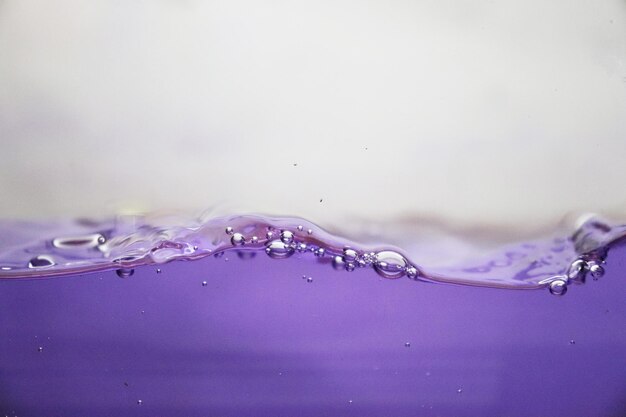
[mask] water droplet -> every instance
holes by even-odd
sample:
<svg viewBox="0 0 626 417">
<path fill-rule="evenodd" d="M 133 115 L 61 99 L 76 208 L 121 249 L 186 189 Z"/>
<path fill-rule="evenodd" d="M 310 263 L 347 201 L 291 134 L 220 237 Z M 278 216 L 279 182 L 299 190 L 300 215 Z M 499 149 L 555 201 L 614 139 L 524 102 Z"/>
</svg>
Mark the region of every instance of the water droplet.
<svg viewBox="0 0 626 417">
<path fill-rule="evenodd" d="M 596 263 L 593 263 L 589 268 L 590 273 L 592 277 L 596 280 L 602 277 L 605 273 L 604 268 L 600 265 Z"/>
<path fill-rule="evenodd" d="M 343 258 L 345 262 L 353 262 L 357 259 L 358 255 L 358 254 L 355 250 L 348 248 L 344 248 L 343 253 Z"/>
<path fill-rule="evenodd" d="M 245 240 L 244 236 L 240 233 L 234 233 L 231 238 L 231 241 L 232 245 L 236 246 L 243 245 L 245 242 Z"/>
<path fill-rule="evenodd" d="M 567 283 L 563 280 L 558 279 L 550 283 L 549 290 L 551 294 L 560 296 L 564 295 L 567 291 Z"/>
<path fill-rule="evenodd" d="M 293 234 L 291 231 L 287 230 L 283 230 L 281 233 L 280 238 L 283 243 L 288 244 L 292 243 L 293 241 Z"/>
<path fill-rule="evenodd" d="M 209 284 L 208 283 L 207 281 L 202 281 L 202 286 L 205 287 Z"/>
<path fill-rule="evenodd" d="M 382 276 L 385 278 L 394 279 L 402 277 L 405 272 L 407 264 L 403 256 L 396 252 L 392 251 L 381 251 L 376 254 L 374 265 L 375 270 Z"/>
<path fill-rule="evenodd" d="M 44 268 L 53 266 L 55 263 L 51 256 L 45 255 L 38 255 L 40 256 L 33 257 L 29 262 L 28 267 L 31 268 Z"/>
<path fill-rule="evenodd" d="M 409 348 L 411 346 L 410 342 L 405 342 L 404 345 L 405 347 Z"/>
<path fill-rule="evenodd" d="M 229 226 L 225 228 L 225 233 L 230 235 L 234 233 L 233 227 Z"/>
<path fill-rule="evenodd" d="M 303 229 L 304 229 L 302 225 L 298 225 L 297 228 L 298 231 L 303 231 Z"/>
<path fill-rule="evenodd" d="M 121 278 L 127 278 L 133 275 L 134 273 L 134 269 L 118 269 L 117 271 L 116 269 L 116 274 Z"/>
<path fill-rule="evenodd" d="M 273 240 L 267 244 L 265 250 L 268 256 L 275 259 L 281 259 L 286 258 L 290 256 L 294 253 L 294 249 L 289 244 L 285 244 L 282 240 Z"/>
<path fill-rule="evenodd" d="M 311 277 L 309 277 L 306 279 L 307 283 L 311 283 L 313 282 L 313 278 Z"/>
</svg>

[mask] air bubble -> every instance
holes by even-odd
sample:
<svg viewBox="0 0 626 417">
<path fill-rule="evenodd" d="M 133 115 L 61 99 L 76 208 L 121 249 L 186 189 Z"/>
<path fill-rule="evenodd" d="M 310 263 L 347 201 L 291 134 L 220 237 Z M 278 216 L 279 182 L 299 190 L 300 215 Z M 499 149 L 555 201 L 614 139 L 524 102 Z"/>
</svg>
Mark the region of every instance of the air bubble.
<svg viewBox="0 0 626 417">
<path fill-rule="evenodd" d="M 313 282 L 313 278 L 311 277 L 307 277 L 306 281 L 307 283 L 311 283 Z"/>
<path fill-rule="evenodd" d="M 605 272 L 603 267 L 601 265 L 594 263 L 589 268 L 590 273 L 593 278 L 597 280 L 603 276 Z"/>
<path fill-rule="evenodd" d="M 304 229 L 302 225 L 298 225 L 297 228 L 298 231 L 303 231 Z"/>
<path fill-rule="evenodd" d="M 376 254 L 374 265 L 375 270 L 384 278 L 394 279 L 402 277 L 405 272 L 407 264 L 403 256 L 396 252 L 392 251 L 381 251 Z"/>
<path fill-rule="evenodd" d="M 97 233 L 83 236 L 79 236 L 63 237 L 53 239 L 52 244 L 55 247 L 61 249 L 85 249 L 94 248 L 101 244 L 105 243 L 105 238 L 101 234 Z"/>
<path fill-rule="evenodd" d="M 560 296 L 564 295 L 567 291 L 567 283 L 563 280 L 559 279 L 554 281 L 550 283 L 549 290 L 551 294 L 555 295 Z"/>
<path fill-rule="evenodd" d="M 232 245 L 236 246 L 243 245 L 245 242 L 245 240 L 244 236 L 240 233 L 234 233 L 231 238 L 231 241 Z"/>
<path fill-rule="evenodd" d="M 269 240 L 271 240 L 273 238 L 274 234 L 272 231 L 268 231 L 266 234 L 266 238 Z"/>
<path fill-rule="evenodd" d="M 258 242 L 258 237 L 256 236 L 252 236 L 251 241 L 252 244 L 257 244 Z"/>
<path fill-rule="evenodd" d="M 225 228 L 225 233 L 231 235 L 235 232 L 234 231 L 232 227 L 230 226 L 229 226 Z"/>
<path fill-rule="evenodd" d="M 357 259 L 358 255 L 358 254 L 355 250 L 348 248 L 344 248 L 343 253 L 343 258 L 345 262 L 353 262 Z"/>
<path fill-rule="evenodd" d="M 42 352 L 44 348 L 41 346 L 37 348 L 38 352 Z"/>
<path fill-rule="evenodd" d="M 416 279 L 418 276 L 418 269 L 412 266 L 408 266 L 410 267 L 406 268 L 406 274 L 408 278 L 412 279 Z"/>
<path fill-rule="evenodd" d="M 202 281 L 201 285 L 204 287 L 206 287 L 208 284 L 208 282 L 206 281 Z"/>
<path fill-rule="evenodd" d="M 343 257 L 342 257 L 338 255 L 333 257 L 333 268 L 337 270 L 341 270 L 345 268 L 345 263 Z"/>
<path fill-rule="evenodd" d="M 313 230 L 312 229 L 308 229 L 307 232 L 308 235 L 312 235 L 313 234 Z"/>
<path fill-rule="evenodd" d="M 345 265 L 345 270 L 349 272 L 351 272 L 355 270 L 356 266 L 357 265 L 353 262 L 346 262 Z"/>
<path fill-rule="evenodd" d="M 290 256 L 294 253 L 294 248 L 280 240 L 275 240 L 268 243 L 265 250 L 268 256 L 275 259 L 282 259 L 286 258 Z"/>
<path fill-rule="evenodd" d="M 55 264 L 54 260 L 50 256 L 44 255 L 40 255 L 33 258 L 29 261 L 28 267 L 31 268 L 44 268 L 54 266 Z"/>
<path fill-rule="evenodd" d="M 307 245 L 304 243 L 298 243 L 296 247 L 299 252 L 305 252 L 307 248 Z"/>
<path fill-rule="evenodd" d="M 137 404 L 140 405 L 144 404 L 143 403 L 143 402 L 140 398 L 138 401 L 137 399 Z"/>
<path fill-rule="evenodd" d="M 127 278 L 133 275 L 134 273 L 134 269 L 118 269 L 117 271 L 116 269 L 116 274 L 121 278 Z"/>
<path fill-rule="evenodd" d="M 325 249 L 323 248 L 318 248 L 314 250 L 314 255 L 318 257 L 323 257 L 325 254 Z"/>
<path fill-rule="evenodd" d="M 162 272 L 163 271 L 159 268 L 157 268 L 156 271 L 157 274 L 161 274 Z"/>
<path fill-rule="evenodd" d="M 280 239 L 283 243 L 288 244 L 292 243 L 293 241 L 293 234 L 291 231 L 287 230 L 283 230 L 280 235 Z"/>
<path fill-rule="evenodd" d="M 407 349 L 408 348 L 411 346 L 410 342 L 405 342 L 404 345 Z"/>
</svg>

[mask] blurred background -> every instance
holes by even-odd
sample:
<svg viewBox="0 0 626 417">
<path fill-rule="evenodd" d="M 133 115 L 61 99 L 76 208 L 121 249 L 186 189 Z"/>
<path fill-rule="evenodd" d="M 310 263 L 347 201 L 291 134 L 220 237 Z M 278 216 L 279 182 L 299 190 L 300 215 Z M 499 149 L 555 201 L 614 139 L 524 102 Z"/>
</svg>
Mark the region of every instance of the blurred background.
<svg viewBox="0 0 626 417">
<path fill-rule="evenodd" d="M 405 217 L 442 219 L 453 224 L 536 225 L 558 221 L 567 213 L 593 211 L 624 218 L 626 213 L 626 1 L 568 1 L 314 1 L 60 1 L 0 0 L 0 218 L 103 216 L 126 210 L 201 210 L 216 206 L 227 212 L 247 211 L 302 216 L 323 224 L 352 216 L 380 220 Z"/>
</svg>

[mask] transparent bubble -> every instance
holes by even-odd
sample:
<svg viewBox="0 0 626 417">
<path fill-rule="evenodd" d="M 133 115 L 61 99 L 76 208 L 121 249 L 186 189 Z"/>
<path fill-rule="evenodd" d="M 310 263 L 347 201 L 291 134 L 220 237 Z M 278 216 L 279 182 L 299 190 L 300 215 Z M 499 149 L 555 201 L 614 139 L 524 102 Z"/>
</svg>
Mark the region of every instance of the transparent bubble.
<svg viewBox="0 0 626 417">
<path fill-rule="evenodd" d="M 156 271 L 157 274 L 161 274 L 162 272 L 163 271 L 159 268 L 157 268 Z"/>
<path fill-rule="evenodd" d="M 571 264 L 568 271 L 568 278 L 574 280 L 581 281 L 584 279 L 588 266 L 586 262 L 582 259 L 578 259 Z"/>
<path fill-rule="evenodd" d="M 202 281 L 201 285 L 204 287 L 206 287 L 208 284 L 208 282 L 206 281 Z"/>
<path fill-rule="evenodd" d="M 52 257 L 47 255 L 40 255 L 30 259 L 28 266 L 30 268 L 43 268 L 50 267 L 55 265 L 55 263 Z"/>
<path fill-rule="evenodd" d="M 283 243 L 288 244 L 292 243 L 294 237 L 292 232 L 288 230 L 283 230 L 280 235 L 280 238 Z"/>
<path fill-rule="evenodd" d="M 549 290 L 551 294 L 555 295 L 560 296 L 564 295 L 567 291 L 567 283 L 563 280 L 559 279 L 554 281 L 550 283 Z"/>
<path fill-rule="evenodd" d="M 353 262 L 357 260 L 358 254 L 355 250 L 348 248 L 344 248 L 343 253 L 343 257 L 345 262 Z"/>
<path fill-rule="evenodd" d="M 280 240 L 273 240 L 267 244 L 265 250 L 268 256 L 275 259 L 281 259 L 286 258 L 290 256 L 294 253 L 294 248 Z"/>
<path fill-rule="evenodd" d="M 97 233 L 83 236 L 61 237 L 53 239 L 52 244 L 54 247 L 62 249 L 85 249 L 94 248 L 103 243 L 107 240 L 101 234 Z"/>
<path fill-rule="evenodd" d="M 229 226 L 225 228 L 225 233 L 230 235 L 234 233 L 233 227 Z"/>
<path fill-rule="evenodd" d="M 604 268 L 600 265 L 596 263 L 593 263 L 589 268 L 590 273 L 593 278 L 596 279 L 601 278 L 604 274 L 605 273 Z"/>
<path fill-rule="evenodd" d="M 116 270 L 116 274 L 121 278 L 127 278 L 133 275 L 134 273 L 134 269 L 127 269 L 124 268 Z"/>
<path fill-rule="evenodd" d="M 344 260 L 342 256 L 341 256 L 338 255 L 333 257 L 333 263 L 332 261 L 333 267 L 333 268 L 337 270 L 341 270 L 345 269 L 345 264 Z"/>
<path fill-rule="evenodd" d="M 418 270 L 414 266 L 410 266 L 406 268 L 406 274 L 408 278 L 412 279 L 416 279 L 418 276 Z"/>
<path fill-rule="evenodd" d="M 411 346 L 410 342 L 405 342 L 404 346 L 408 348 Z"/>
<path fill-rule="evenodd" d="M 356 267 L 356 263 L 354 262 L 346 262 L 345 265 L 345 270 L 349 272 L 350 272 L 354 271 Z"/>
<path fill-rule="evenodd" d="M 394 279 L 402 277 L 405 273 L 407 264 L 405 258 L 397 252 L 391 251 L 382 251 L 377 253 L 375 258 L 374 267 L 378 274 L 385 278 Z"/>
<path fill-rule="evenodd" d="M 296 247 L 299 252 L 303 252 L 306 251 L 307 247 L 308 246 L 304 243 L 298 243 Z"/>
<path fill-rule="evenodd" d="M 231 241 L 232 245 L 236 246 L 243 245 L 245 242 L 245 240 L 244 236 L 240 233 L 234 233 L 231 238 Z"/>
<path fill-rule="evenodd" d="M 314 255 L 318 257 L 323 257 L 325 254 L 325 249 L 323 248 L 318 248 L 314 250 Z"/>
<path fill-rule="evenodd" d="M 311 277 L 309 277 L 306 279 L 307 283 L 311 283 L 313 282 L 313 278 Z"/>
<path fill-rule="evenodd" d="M 251 241 L 252 244 L 257 244 L 258 242 L 258 237 L 256 236 L 252 236 Z"/>
<path fill-rule="evenodd" d="M 297 228 L 298 231 L 303 231 L 304 229 L 302 225 L 298 225 Z"/>
<path fill-rule="evenodd" d="M 312 235 L 313 234 L 313 230 L 312 229 L 308 229 L 307 232 L 308 235 Z"/>
</svg>

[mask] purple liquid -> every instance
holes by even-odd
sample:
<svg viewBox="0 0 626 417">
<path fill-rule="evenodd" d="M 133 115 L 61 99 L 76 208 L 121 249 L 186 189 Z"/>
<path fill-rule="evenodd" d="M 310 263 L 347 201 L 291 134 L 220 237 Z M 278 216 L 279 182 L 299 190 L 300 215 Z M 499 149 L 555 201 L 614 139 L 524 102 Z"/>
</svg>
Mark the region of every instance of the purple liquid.
<svg viewBox="0 0 626 417">
<path fill-rule="evenodd" d="M 199 222 L 190 226 L 156 225 L 145 220 L 48 224 L 5 223 L 0 258 L 0 285 L 0 412 L 10 416 L 122 415 L 239 416 L 381 416 L 622 416 L 626 414 L 626 294 L 624 229 L 591 220 L 572 234 L 510 245 L 466 264 L 432 267 L 420 264 L 415 254 L 385 245 L 366 247 L 329 234 L 302 220 L 240 217 Z M 606 268 L 603 278 L 558 298 L 545 295 L 552 283 L 578 284 L 590 276 L 600 277 Z M 419 284 L 419 280 L 473 285 L 492 288 Z M 503 291 L 494 288 L 545 289 L 541 291 Z"/>
</svg>

